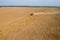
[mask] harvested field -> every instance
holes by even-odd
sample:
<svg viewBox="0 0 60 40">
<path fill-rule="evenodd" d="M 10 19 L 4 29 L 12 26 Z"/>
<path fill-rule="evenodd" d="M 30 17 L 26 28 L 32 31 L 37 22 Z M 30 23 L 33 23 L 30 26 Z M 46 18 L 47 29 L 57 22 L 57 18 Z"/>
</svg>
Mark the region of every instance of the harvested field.
<svg viewBox="0 0 60 40">
<path fill-rule="evenodd" d="M 59 8 L 39 8 L 25 7 L 1 7 L 0 10 L 0 40 L 60 40 L 60 10 Z M 50 14 L 42 15 L 44 14 L 40 15 L 35 15 L 30 13 L 33 13 L 34 11 L 35 13 L 38 12 L 46 12 L 44 13 L 49 12 L 58 12 L 59 14 Z"/>
</svg>

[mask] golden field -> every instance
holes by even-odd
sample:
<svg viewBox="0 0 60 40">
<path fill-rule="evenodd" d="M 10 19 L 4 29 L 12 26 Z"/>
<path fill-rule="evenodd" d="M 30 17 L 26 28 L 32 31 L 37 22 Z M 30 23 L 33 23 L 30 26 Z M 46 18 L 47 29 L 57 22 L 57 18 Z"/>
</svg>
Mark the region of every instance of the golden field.
<svg viewBox="0 0 60 40">
<path fill-rule="evenodd" d="M 60 13 L 60 9 L 58 8 L 41 8 L 27 7 L 4 7 L 0 8 L 0 40 L 60 40 L 60 14 L 52 14 L 40 15 L 35 15 L 31 16 L 30 14 L 34 12 L 46 12 L 44 13 L 49 12 L 59 12 Z"/>
</svg>

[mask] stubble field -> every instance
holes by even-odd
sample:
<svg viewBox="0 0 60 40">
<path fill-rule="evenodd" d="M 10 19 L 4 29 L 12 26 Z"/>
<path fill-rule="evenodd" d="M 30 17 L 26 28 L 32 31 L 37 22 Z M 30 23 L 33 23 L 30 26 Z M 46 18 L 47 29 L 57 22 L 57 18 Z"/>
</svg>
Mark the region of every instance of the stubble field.
<svg viewBox="0 0 60 40">
<path fill-rule="evenodd" d="M 0 8 L 0 40 L 60 40 L 60 10 L 59 8 L 40 8 L 26 7 L 4 7 Z M 58 12 L 59 14 L 53 14 L 39 15 L 31 15 L 33 16 L 29 15 L 34 12 L 46 12 L 44 13 L 49 12 Z"/>
</svg>

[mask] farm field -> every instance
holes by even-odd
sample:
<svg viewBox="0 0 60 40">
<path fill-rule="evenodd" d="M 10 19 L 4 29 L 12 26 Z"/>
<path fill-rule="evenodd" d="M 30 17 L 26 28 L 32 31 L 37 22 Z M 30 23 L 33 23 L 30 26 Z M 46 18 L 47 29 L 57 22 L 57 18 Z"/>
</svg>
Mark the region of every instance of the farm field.
<svg viewBox="0 0 60 40">
<path fill-rule="evenodd" d="M 1 7 L 0 10 L 0 40 L 60 40 L 60 9 L 58 8 L 41 8 L 27 7 Z M 34 13 L 39 12 L 45 12 L 43 13 L 50 12 L 59 12 L 56 14 L 47 14 L 43 15 L 45 14 L 38 15 L 34 15 L 33 13 L 32 17 L 30 14 L 32 13 L 36 12 Z M 59 14 L 58 15 L 58 13 L 59 13 Z"/>
</svg>

